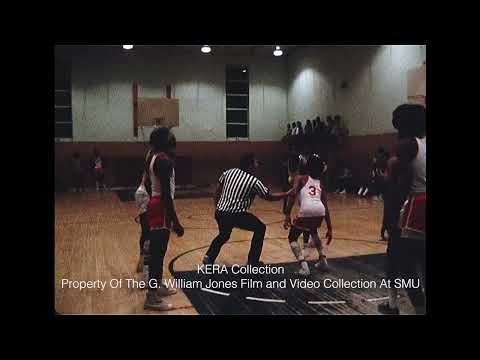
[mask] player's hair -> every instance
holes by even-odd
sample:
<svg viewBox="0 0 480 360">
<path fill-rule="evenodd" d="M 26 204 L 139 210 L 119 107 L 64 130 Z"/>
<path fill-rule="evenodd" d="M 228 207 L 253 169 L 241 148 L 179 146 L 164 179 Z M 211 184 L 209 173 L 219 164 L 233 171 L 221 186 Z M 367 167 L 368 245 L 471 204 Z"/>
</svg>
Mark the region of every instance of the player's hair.
<svg viewBox="0 0 480 360">
<path fill-rule="evenodd" d="M 393 112 L 392 123 L 393 127 L 398 130 L 399 136 L 404 137 L 409 137 L 420 136 L 425 132 L 426 128 L 426 112 L 425 107 L 419 104 L 402 104 L 396 108 Z"/>
<path fill-rule="evenodd" d="M 150 135 L 150 144 L 155 151 L 167 151 L 169 147 L 169 141 L 170 129 L 166 127 L 159 127 L 154 129 Z"/>
<path fill-rule="evenodd" d="M 239 167 L 240 165 L 240 169 L 244 170 L 248 170 L 254 163 L 255 157 L 254 153 L 246 153 L 241 156 Z"/>
<path fill-rule="evenodd" d="M 309 176 L 315 179 L 320 179 L 321 176 L 323 172 L 323 166 L 324 166 L 321 159 L 320 158 L 317 154 L 311 154 L 307 161 L 306 168 L 307 172 Z"/>
</svg>

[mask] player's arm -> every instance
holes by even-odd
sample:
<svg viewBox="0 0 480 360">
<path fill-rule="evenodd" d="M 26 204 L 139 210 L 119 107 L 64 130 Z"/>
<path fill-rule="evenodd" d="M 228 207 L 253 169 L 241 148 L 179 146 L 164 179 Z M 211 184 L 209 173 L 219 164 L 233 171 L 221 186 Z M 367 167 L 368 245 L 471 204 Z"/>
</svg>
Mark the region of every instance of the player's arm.
<svg viewBox="0 0 480 360">
<path fill-rule="evenodd" d="M 327 198 L 326 191 L 322 191 L 321 194 L 321 200 L 324 205 L 325 209 L 325 219 L 327 226 L 327 231 L 326 235 L 327 241 L 327 245 L 331 244 L 332 238 L 332 227 L 330 215 Z"/>
<path fill-rule="evenodd" d="M 418 145 L 414 139 L 406 139 L 398 143 L 396 147 L 396 159 L 393 163 L 390 179 L 395 190 L 394 192 L 396 196 L 404 201 L 410 192 L 410 188 L 413 178 L 413 174 L 411 166 L 412 161 L 418 153 Z"/>
<path fill-rule="evenodd" d="M 161 187 L 162 195 L 162 200 L 164 201 L 166 212 L 168 218 L 172 219 L 172 224 L 173 230 L 179 237 L 183 236 L 184 230 L 178 219 L 174 205 L 171 192 L 170 183 L 170 177 L 172 173 L 173 169 L 172 164 L 169 160 L 163 159 L 159 159 L 155 161 L 154 168 L 155 173 L 159 179 Z"/>
<path fill-rule="evenodd" d="M 414 139 L 408 139 L 399 142 L 396 147 L 394 156 L 390 158 L 387 164 L 387 173 L 386 182 L 387 190 L 389 194 L 388 203 L 387 219 L 385 220 L 388 229 L 396 229 L 400 215 L 400 211 L 410 191 L 410 188 L 413 177 L 412 169 L 410 164 L 418 152 L 418 147 Z"/>
<path fill-rule="evenodd" d="M 290 191 L 285 192 L 281 192 L 275 193 L 268 192 L 265 194 L 261 194 L 260 192 L 259 196 L 268 201 L 277 201 L 289 196 L 289 194 L 293 192 L 293 189 L 288 190 Z"/>
<path fill-rule="evenodd" d="M 270 191 L 260 180 L 256 179 L 255 182 L 253 189 L 254 187 L 254 192 L 262 198 L 268 201 L 277 201 L 282 199 L 289 195 L 289 193 L 293 190 L 290 190 L 287 192 L 271 193 Z"/>
</svg>

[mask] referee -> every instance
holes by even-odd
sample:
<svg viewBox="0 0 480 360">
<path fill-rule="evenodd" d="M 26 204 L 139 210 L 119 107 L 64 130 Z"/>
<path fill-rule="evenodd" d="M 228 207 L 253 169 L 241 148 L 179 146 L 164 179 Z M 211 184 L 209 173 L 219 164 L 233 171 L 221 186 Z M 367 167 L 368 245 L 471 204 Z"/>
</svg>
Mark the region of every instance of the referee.
<svg viewBox="0 0 480 360">
<path fill-rule="evenodd" d="M 251 213 L 247 212 L 254 199 L 255 195 L 258 195 L 264 199 L 270 201 L 275 201 L 280 200 L 289 195 L 289 192 L 275 193 L 270 193 L 269 189 L 254 175 L 256 169 L 259 165 L 258 161 L 253 153 L 249 153 L 242 156 L 239 168 L 233 168 L 224 172 L 219 179 L 214 198 L 216 208 L 215 217 L 219 230 L 219 234 L 212 242 L 206 254 L 203 259 L 203 264 L 213 264 L 219 253 L 223 245 L 229 240 L 233 228 L 239 228 L 244 230 L 253 231 L 253 235 L 250 249 L 248 257 L 248 264 L 255 266 L 264 265 L 259 260 L 261 254 L 266 227 L 264 223 Z"/>
</svg>

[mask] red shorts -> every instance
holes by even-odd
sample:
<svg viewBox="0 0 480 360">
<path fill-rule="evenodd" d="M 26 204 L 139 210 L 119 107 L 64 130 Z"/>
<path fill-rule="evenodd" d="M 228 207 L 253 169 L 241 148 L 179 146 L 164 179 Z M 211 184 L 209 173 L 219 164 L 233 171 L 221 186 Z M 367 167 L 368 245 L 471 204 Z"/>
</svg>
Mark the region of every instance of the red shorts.
<svg viewBox="0 0 480 360">
<path fill-rule="evenodd" d="M 323 220 L 323 217 L 298 217 L 293 220 L 293 226 L 294 226 L 302 230 L 310 231 L 314 231 L 318 229 L 320 227 Z"/>
<path fill-rule="evenodd" d="M 158 229 L 171 229 L 171 220 L 167 219 L 165 206 L 163 201 L 160 196 L 152 196 L 149 201 L 147 207 L 147 217 L 149 226 L 151 230 Z"/>
<path fill-rule="evenodd" d="M 402 215 L 400 221 L 400 226 L 402 230 L 407 230 L 415 232 L 421 234 L 425 234 L 426 230 L 425 218 L 426 208 L 426 193 L 417 193 L 409 196 L 408 200 L 405 206 L 404 206 Z"/>
</svg>

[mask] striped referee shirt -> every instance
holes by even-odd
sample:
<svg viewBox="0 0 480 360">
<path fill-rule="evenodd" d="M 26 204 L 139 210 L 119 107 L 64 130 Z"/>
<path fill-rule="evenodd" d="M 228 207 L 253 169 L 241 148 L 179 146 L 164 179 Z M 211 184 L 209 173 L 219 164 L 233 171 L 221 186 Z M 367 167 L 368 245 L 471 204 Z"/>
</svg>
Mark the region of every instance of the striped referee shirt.
<svg viewBox="0 0 480 360">
<path fill-rule="evenodd" d="M 255 195 L 268 195 L 269 190 L 261 181 L 254 176 L 238 168 L 234 168 L 224 172 L 219 179 L 219 183 L 223 185 L 223 190 L 217 205 L 217 210 L 220 211 L 232 213 L 238 213 L 247 211 L 254 199 Z"/>
</svg>

